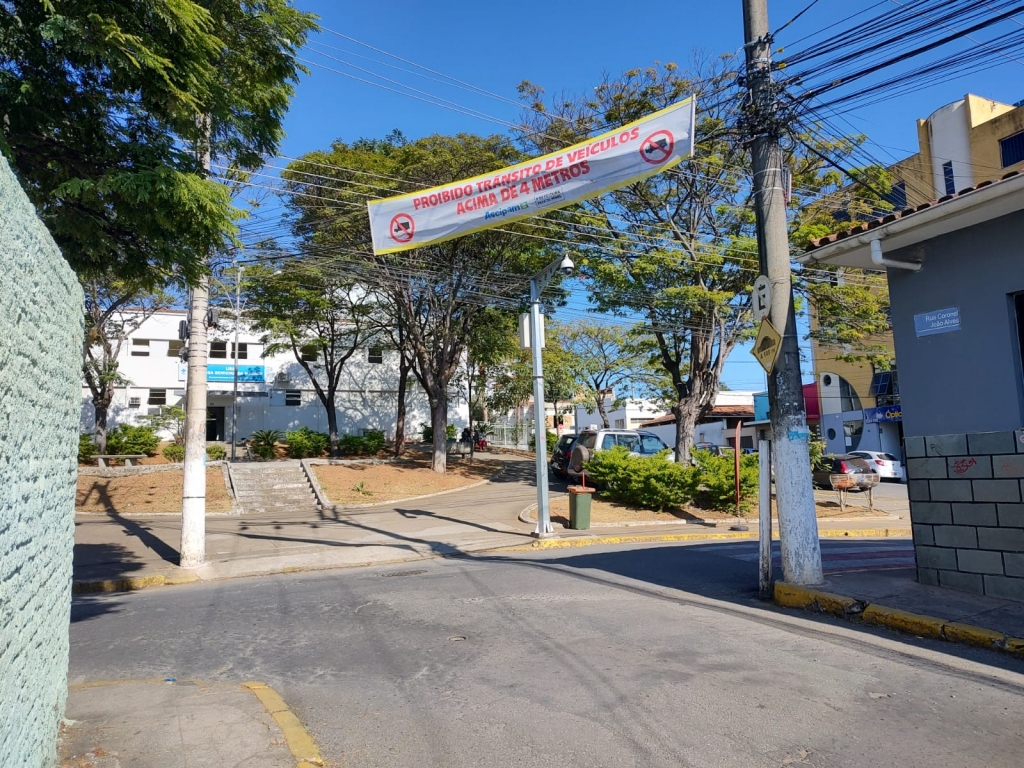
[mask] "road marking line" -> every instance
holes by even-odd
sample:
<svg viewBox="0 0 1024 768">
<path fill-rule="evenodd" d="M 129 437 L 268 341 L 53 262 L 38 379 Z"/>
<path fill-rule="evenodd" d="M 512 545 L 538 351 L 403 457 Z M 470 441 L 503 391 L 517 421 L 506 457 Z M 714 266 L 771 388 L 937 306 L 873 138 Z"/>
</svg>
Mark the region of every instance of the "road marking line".
<svg viewBox="0 0 1024 768">
<path fill-rule="evenodd" d="M 243 682 L 243 686 L 254 694 L 281 729 L 298 768 L 321 768 L 324 764 L 318 748 L 306 729 L 281 696 L 273 689 L 266 684 L 258 681 Z"/>
</svg>

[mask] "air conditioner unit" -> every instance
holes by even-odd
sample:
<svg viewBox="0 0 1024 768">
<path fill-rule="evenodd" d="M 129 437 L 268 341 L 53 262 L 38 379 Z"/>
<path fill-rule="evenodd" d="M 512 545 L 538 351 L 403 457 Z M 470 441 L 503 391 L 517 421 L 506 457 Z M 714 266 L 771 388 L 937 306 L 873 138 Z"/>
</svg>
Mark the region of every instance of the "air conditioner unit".
<svg viewBox="0 0 1024 768">
<path fill-rule="evenodd" d="M 128 405 L 129 408 L 139 408 L 141 405 L 141 397 L 130 397 Z"/>
<path fill-rule="evenodd" d="M 289 374 L 285 371 L 279 371 L 275 377 L 275 383 L 278 385 L 284 385 L 289 383 Z"/>
</svg>

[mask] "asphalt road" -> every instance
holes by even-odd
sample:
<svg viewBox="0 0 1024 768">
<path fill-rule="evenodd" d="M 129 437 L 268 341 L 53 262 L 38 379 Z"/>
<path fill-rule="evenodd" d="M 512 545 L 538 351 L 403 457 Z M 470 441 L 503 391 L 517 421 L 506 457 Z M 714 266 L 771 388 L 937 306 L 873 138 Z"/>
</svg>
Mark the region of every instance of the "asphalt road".
<svg viewBox="0 0 1024 768">
<path fill-rule="evenodd" d="M 111 596 L 77 597 L 73 608 L 71 682 L 147 677 L 268 682 L 282 693 L 312 732 L 330 765 L 372 768 L 607 766 L 725 768 L 742 767 L 899 768 L 1019 768 L 1024 747 L 1024 665 L 1008 657 L 770 609 L 754 600 L 755 564 L 704 544 L 698 547 L 590 548 L 532 555 L 438 560 L 395 566 L 217 582 Z"/>
</svg>

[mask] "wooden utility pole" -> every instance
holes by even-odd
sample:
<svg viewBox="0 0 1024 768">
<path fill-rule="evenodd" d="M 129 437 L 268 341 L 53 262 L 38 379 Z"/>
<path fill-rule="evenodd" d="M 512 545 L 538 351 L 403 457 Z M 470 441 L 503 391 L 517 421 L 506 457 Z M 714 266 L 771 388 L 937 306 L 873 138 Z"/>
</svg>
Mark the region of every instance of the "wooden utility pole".
<svg viewBox="0 0 1024 768">
<path fill-rule="evenodd" d="M 809 435 L 803 398 L 799 348 L 793 299 L 791 264 L 788 239 L 782 146 L 780 142 L 782 127 L 778 111 L 777 89 L 772 74 L 770 33 L 766 0 L 743 0 L 747 87 L 749 91 L 748 122 L 753 163 L 753 182 L 761 275 L 766 275 L 771 285 L 769 321 L 782 335 L 781 348 L 768 380 L 772 443 L 783 577 L 788 583 L 820 584 L 823 578 L 809 455 Z"/>
</svg>

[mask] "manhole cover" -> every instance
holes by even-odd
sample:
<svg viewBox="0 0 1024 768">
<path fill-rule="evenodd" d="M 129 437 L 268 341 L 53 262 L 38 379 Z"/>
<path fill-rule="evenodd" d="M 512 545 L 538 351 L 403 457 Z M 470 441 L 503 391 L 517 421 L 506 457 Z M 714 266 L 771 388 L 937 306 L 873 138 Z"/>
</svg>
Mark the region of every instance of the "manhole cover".
<svg viewBox="0 0 1024 768">
<path fill-rule="evenodd" d="M 417 570 L 410 570 L 398 571 L 381 574 L 381 577 L 402 577 L 418 575 L 426 573 L 426 569 L 419 569 Z"/>
</svg>

